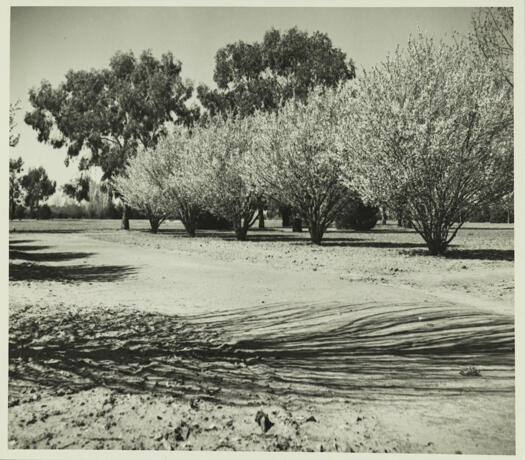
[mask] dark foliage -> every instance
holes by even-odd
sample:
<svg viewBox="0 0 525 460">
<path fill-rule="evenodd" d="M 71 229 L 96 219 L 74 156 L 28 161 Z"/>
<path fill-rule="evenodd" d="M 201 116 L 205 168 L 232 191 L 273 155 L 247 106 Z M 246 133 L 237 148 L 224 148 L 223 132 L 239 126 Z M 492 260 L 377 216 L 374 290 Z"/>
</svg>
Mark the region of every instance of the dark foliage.
<svg viewBox="0 0 525 460">
<path fill-rule="evenodd" d="M 56 187 L 56 182 L 49 179 L 45 170 L 42 166 L 38 168 L 33 168 L 29 169 L 28 173 L 21 178 L 21 187 L 25 190 L 24 203 L 29 209 L 29 215 L 32 217 L 38 217 L 38 210 L 40 202 L 46 199 L 55 193 Z"/>
<path fill-rule="evenodd" d="M 215 215 L 205 210 L 200 210 L 197 215 L 196 222 L 196 228 L 204 230 L 231 230 L 233 227 L 232 223 L 228 220 L 221 217 Z"/>
<path fill-rule="evenodd" d="M 293 97 L 305 100 L 311 89 L 318 85 L 333 87 L 342 81 L 354 78 L 355 70 L 353 62 L 347 59 L 345 52 L 333 47 L 330 38 L 325 34 L 318 31 L 309 34 L 294 27 L 282 33 L 274 28 L 266 32 L 262 41 L 250 44 L 242 41 L 228 44 L 217 51 L 215 58 L 214 80 L 219 89 L 211 89 L 204 85 L 197 87 L 199 100 L 212 116 L 219 113 L 225 114 L 229 112 L 246 116 L 257 110 L 274 110 L 284 101 Z"/>
<path fill-rule="evenodd" d="M 40 206 L 37 211 L 37 218 L 40 219 L 44 220 L 49 219 L 52 217 L 52 213 L 50 208 L 47 204 L 43 204 L 45 205 Z"/>
<path fill-rule="evenodd" d="M 380 216 L 379 213 L 379 208 L 374 206 L 365 205 L 359 197 L 354 196 L 344 207 L 339 213 L 335 221 L 336 228 L 341 229 L 368 230 L 372 229 L 376 224 Z"/>
</svg>

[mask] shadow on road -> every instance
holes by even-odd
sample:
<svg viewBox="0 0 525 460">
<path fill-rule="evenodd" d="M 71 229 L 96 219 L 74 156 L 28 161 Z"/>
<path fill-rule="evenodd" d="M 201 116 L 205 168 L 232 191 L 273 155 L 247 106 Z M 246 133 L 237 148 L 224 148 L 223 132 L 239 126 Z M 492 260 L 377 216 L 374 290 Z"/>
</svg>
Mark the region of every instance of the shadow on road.
<svg viewBox="0 0 525 460">
<path fill-rule="evenodd" d="M 10 247 L 14 245 L 25 244 L 34 242 L 34 240 L 10 240 L 9 243 Z"/>
<path fill-rule="evenodd" d="M 422 248 L 426 247 L 424 243 L 414 243 L 392 242 L 386 242 L 370 241 L 362 240 L 360 241 L 356 239 L 352 241 L 351 239 L 326 239 L 322 241 L 322 246 L 331 247 L 331 246 L 342 247 L 352 247 L 375 248 L 418 248 Z"/>
<path fill-rule="evenodd" d="M 449 249 L 443 257 L 448 259 L 483 260 L 506 261 L 514 261 L 514 250 L 494 249 Z M 434 257 L 427 251 L 411 251 L 410 255 L 420 255 Z"/>
<path fill-rule="evenodd" d="M 512 318 L 490 313 L 482 313 L 446 304 L 428 306 L 371 304 L 352 305 L 332 304 L 300 305 L 276 305 L 195 316 L 180 317 L 127 309 L 98 309 L 76 313 L 68 312 L 46 316 L 31 314 L 31 309 L 11 314 L 9 345 L 10 381 L 41 385 L 52 391 L 65 388 L 74 391 L 102 385 L 123 392 L 154 392 L 240 404 L 255 403 L 271 394 L 309 398 L 338 396 L 360 400 L 428 396 L 451 397 L 465 392 L 483 394 L 514 391 L 514 326 Z M 473 365 L 482 371 L 479 377 L 463 377 L 459 371 Z"/>
<path fill-rule="evenodd" d="M 85 282 L 112 282 L 120 280 L 135 272 L 133 267 L 125 265 L 90 265 L 86 264 L 72 265 L 48 265 L 44 262 L 60 262 L 78 259 L 87 259 L 95 253 L 79 252 L 32 252 L 51 248 L 51 246 L 19 244 L 29 242 L 29 240 L 15 240 L 10 242 L 9 253 L 9 281 L 55 281 L 80 283 Z M 19 262 L 21 260 L 30 262 Z"/>
<path fill-rule="evenodd" d="M 93 255 L 95 253 L 77 252 L 51 252 L 41 253 L 29 253 L 25 251 L 18 250 L 19 249 L 10 249 L 9 254 L 9 258 L 14 260 L 15 259 L 31 261 L 49 262 L 53 262 L 64 261 L 82 258 L 87 258 Z"/>
<path fill-rule="evenodd" d="M 117 265 L 83 265 L 51 266 L 42 264 L 26 263 L 22 263 L 16 264 L 10 263 L 9 268 L 9 281 L 52 281 L 82 283 L 85 282 L 113 282 L 121 280 L 134 273 L 135 269 L 131 266 Z"/>
<path fill-rule="evenodd" d="M 425 248 L 425 243 L 380 242 L 370 241 L 366 239 L 354 237 L 356 233 L 351 232 L 349 237 L 331 237 L 329 232 L 322 241 L 321 246 L 328 247 L 334 246 L 341 247 L 358 247 L 381 248 Z M 300 233 L 289 233 L 271 234 L 282 229 L 273 229 L 269 228 L 264 230 L 252 229 L 248 232 L 247 239 L 242 243 L 257 243 L 288 242 L 294 245 L 298 245 L 307 246 L 312 245 L 308 231 Z M 196 238 L 207 238 L 220 239 L 224 241 L 235 241 L 236 237 L 232 230 L 197 230 Z M 159 234 L 170 235 L 178 237 L 189 237 L 183 230 L 159 229 Z M 359 234 L 376 233 L 373 231 L 368 232 L 359 232 Z M 148 233 L 147 229 L 140 232 Z M 342 230 L 336 233 L 341 234 Z M 400 232 L 391 232 L 394 233 L 402 233 Z"/>
<path fill-rule="evenodd" d="M 16 245 L 20 241 L 12 242 L 10 240 L 9 247 L 10 251 L 15 250 L 21 252 L 33 251 L 37 251 L 51 248 L 51 246 L 45 245 Z"/>
</svg>

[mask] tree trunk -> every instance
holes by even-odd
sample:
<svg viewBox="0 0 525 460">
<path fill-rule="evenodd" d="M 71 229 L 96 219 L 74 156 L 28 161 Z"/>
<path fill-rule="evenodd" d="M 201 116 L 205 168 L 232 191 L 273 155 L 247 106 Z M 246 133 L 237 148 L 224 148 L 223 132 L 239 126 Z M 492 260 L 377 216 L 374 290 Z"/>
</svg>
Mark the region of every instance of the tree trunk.
<svg viewBox="0 0 525 460">
<path fill-rule="evenodd" d="M 387 223 L 387 214 L 384 206 L 381 206 L 380 209 L 381 217 L 381 221 L 382 225 L 386 225 Z"/>
<path fill-rule="evenodd" d="M 444 255 L 447 249 L 447 246 L 446 242 L 438 240 L 434 240 L 430 239 L 426 242 L 430 253 L 433 255 Z"/>
<path fill-rule="evenodd" d="M 291 225 L 291 207 L 289 206 L 282 206 L 278 208 L 282 218 L 282 227 L 290 227 Z"/>
<path fill-rule="evenodd" d="M 152 233 L 156 234 L 160 225 L 160 221 L 159 218 L 154 217 L 150 217 L 149 219 L 151 230 Z"/>
<path fill-rule="evenodd" d="M 247 238 L 247 233 L 250 227 L 250 224 L 253 224 L 256 211 L 256 209 L 247 213 L 242 217 L 238 218 L 233 221 L 233 225 L 236 237 L 237 240 L 241 241 L 245 241 Z"/>
<path fill-rule="evenodd" d="M 193 206 L 188 206 L 183 208 L 182 208 L 179 214 L 179 218 L 183 224 L 186 231 L 190 237 L 195 237 L 196 233 L 197 223 L 197 215 L 199 211 Z"/>
<path fill-rule="evenodd" d="M 321 243 L 324 232 L 321 227 L 317 224 L 312 224 L 309 229 L 311 241 L 313 244 L 320 245 Z"/>
<path fill-rule="evenodd" d="M 295 232 L 302 232 L 302 219 L 300 218 L 293 218 L 292 223 L 292 231 Z"/>
<path fill-rule="evenodd" d="M 265 223 L 263 206 L 261 205 L 259 205 L 258 210 L 258 228 L 260 229 L 264 229 L 265 227 Z"/>
<path fill-rule="evenodd" d="M 190 237 L 195 237 L 196 233 L 196 226 L 195 219 L 189 218 L 183 218 L 181 217 L 182 222 L 186 231 Z"/>
<path fill-rule="evenodd" d="M 241 225 L 236 227 L 235 230 L 236 239 L 239 241 L 245 241 L 247 238 L 247 233 L 248 229 Z"/>
<path fill-rule="evenodd" d="M 448 244 L 447 242 L 448 238 L 448 228 L 438 224 L 431 225 L 429 224 L 426 231 L 422 235 L 426 243 L 430 253 L 433 255 L 442 255 L 446 252 Z"/>
<path fill-rule="evenodd" d="M 122 210 L 121 225 L 121 229 L 125 230 L 129 230 L 130 226 L 129 223 L 128 210 L 128 206 L 125 204 L 123 204 Z"/>
</svg>

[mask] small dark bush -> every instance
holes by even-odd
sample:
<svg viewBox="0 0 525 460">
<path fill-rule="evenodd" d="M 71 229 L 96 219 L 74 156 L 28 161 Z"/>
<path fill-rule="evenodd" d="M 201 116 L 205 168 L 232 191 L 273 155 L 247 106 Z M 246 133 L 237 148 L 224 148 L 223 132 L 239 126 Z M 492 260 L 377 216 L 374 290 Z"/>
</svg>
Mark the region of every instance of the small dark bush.
<svg viewBox="0 0 525 460">
<path fill-rule="evenodd" d="M 208 211 L 200 210 L 197 216 L 197 221 L 196 228 L 199 229 L 229 230 L 233 228 L 232 224 L 227 220 L 221 217 L 216 216 Z"/>
<path fill-rule="evenodd" d="M 14 218 L 18 219 L 22 219 L 26 217 L 27 215 L 26 209 L 23 206 L 17 205 L 15 209 Z"/>
<path fill-rule="evenodd" d="M 46 220 L 51 218 L 52 214 L 50 207 L 46 204 L 44 204 L 38 208 L 37 213 L 37 218 L 42 220 Z"/>
<path fill-rule="evenodd" d="M 336 218 L 335 223 L 336 229 L 370 230 L 375 226 L 379 218 L 379 208 L 372 206 L 365 205 L 360 198 L 352 198 L 340 212 Z"/>
<path fill-rule="evenodd" d="M 459 374 L 463 376 L 481 376 L 481 372 L 475 367 L 471 366 L 464 369 L 460 370 Z"/>
<path fill-rule="evenodd" d="M 139 220 L 147 218 L 145 214 L 142 210 L 133 208 L 128 208 L 128 214 L 127 214 L 129 219 L 135 219 Z M 118 207 L 120 212 L 121 212 L 122 207 Z"/>
</svg>

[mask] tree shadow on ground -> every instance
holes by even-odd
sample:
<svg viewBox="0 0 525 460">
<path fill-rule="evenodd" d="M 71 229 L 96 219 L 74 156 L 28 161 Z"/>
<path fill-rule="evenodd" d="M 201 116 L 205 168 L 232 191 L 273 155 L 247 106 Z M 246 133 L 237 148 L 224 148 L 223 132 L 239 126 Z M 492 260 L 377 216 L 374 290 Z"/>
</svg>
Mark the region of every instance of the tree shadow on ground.
<svg viewBox="0 0 525 460">
<path fill-rule="evenodd" d="M 49 262 L 53 262 L 64 261 L 82 258 L 87 258 L 93 255 L 95 253 L 79 252 L 61 252 L 47 253 L 28 253 L 24 251 L 10 249 L 9 254 L 9 259 L 15 259 L 31 261 Z"/>
<path fill-rule="evenodd" d="M 508 225 L 512 225 L 512 227 L 483 227 L 464 227 L 460 230 L 463 232 L 470 231 L 514 231 L 514 224 L 506 224 Z"/>
<path fill-rule="evenodd" d="M 9 281 L 51 281 L 76 283 L 95 282 L 115 282 L 124 279 L 137 271 L 132 266 L 122 265 L 84 265 L 50 266 L 50 265 L 30 263 L 9 263 Z"/>
<path fill-rule="evenodd" d="M 481 260 L 506 261 L 514 261 L 514 250 L 492 249 L 453 249 L 447 251 L 442 257 L 449 259 Z M 411 251 L 409 255 L 415 255 L 432 256 L 428 251 Z"/>
<path fill-rule="evenodd" d="M 37 251 L 51 248 L 51 246 L 45 245 L 12 245 L 15 243 L 11 242 L 9 244 L 10 250 L 14 249 L 18 251 L 25 251 L 23 252 L 30 251 Z"/>
<path fill-rule="evenodd" d="M 321 244 L 321 246 L 332 247 L 352 247 L 375 248 L 386 249 L 391 248 L 395 249 L 410 248 L 422 248 L 427 246 L 423 243 L 416 243 L 390 242 L 386 242 L 370 241 L 355 239 L 324 239 Z"/>
<path fill-rule="evenodd" d="M 260 243 L 283 242 L 288 242 L 295 245 L 312 245 L 309 232 L 270 234 L 277 229 L 259 229 L 257 230 L 248 232 L 247 239 L 242 243 Z M 412 243 L 400 243 L 378 242 L 368 241 L 362 238 L 348 237 L 332 237 L 328 235 L 323 240 L 321 245 L 326 247 L 335 246 L 346 247 L 344 246 L 387 248 L 413 248 L 424 247 L 424 244 Z M 237 241 L 233 231 L 225 230 L 197 230 L 196 239 L 201 238 L 208 238 L 219 239 L 225 241 Z M 178 237 L 190 237 L 182 230 L 178 230 L 166 229 L 160 233 L 167 235 L 172 235 Z M 342 231 L 337 231 L 337 235 L 343 233 Z M 147 230 L 141 231 L 147 233 Z"/>
<path fill-rule="evenodd" d="M 19 232 L 17 231 L 10 230 L 10 234 L 15 233 L 31 234 L 35 233 L 52 234 L 60 234 L 79 233 L 83 233 L 97 231 L 105 231 L 111 229 L 72 229 L 74 228 L 68 229 L 61 229 L 57 228 L 53 229 L 29 229 L 25 228 Z"/>
<path fill-rule="evenodd" d="M 29 245 L 25 244 L 19 245 L 20 240 L 10 242 L 9 260 L 9 281 L 56 281 L 80 283 L 85 282 L 111 282 L 123 279 L 136 271 L 131 266 L 113 265 L 70 265 L 55 266 L 32 262 L 60 262 L 91 257 L 94 253 L 80 252 L 29 252 L 50 248 L 50 246 Z M 10 260 L 25 260 L 30 262 L 14 263 Z"/>
<path fill-rule="evenodd" d="M 289 233 L 291 234 L 281 233 L 276 235 L 271 233 L 276 231 L 276 229 L 259 229 L 257 230 L 250 230 L 247 235 L 246 243 L 267 242 L 309 242 L 309 237 L 308 233 Z M 202 238 L 208 238 L 219 239 L 225 241 L 235 241 L 236 237 L 233 230 L 197 230 L 196 234 L 193 238 L 197 239 Z M 177 237 L 181 236 L 190 238 L 188 234 L 183 230 L 175 229 L 164 229 L 163 231 L 159 230 L 159 234 L 172 235 Z"/>
<path fill-rule="evenodd" d="M 159 228 L 157 232 L 157 234 L 162 235 L 185 236 L 190 237 L 186 230 L 182 229 L 177 229 Z M 150 230 L 152 229 L 140 229 L 136 231 L 138 231 L 141 233 L 146 233 L 154 235 L 154 233 Z"/>
<path fill-rule="evenodd" d="M 20 244 L 25 244 L 34 242 L 36 240 L 10 240 L 9 243 L 10 246 Z"/>
<path fill-rule="evenodd" d="M 355 230 L 356 232 L 361 233 L 366 233 L 389 234 L 416 234 L 415 230 L 408 229 L 400 227 L 394 226 L 390 226 L 392 227 L 374 228 L 370 229 L 372 230 Z"/>
<path fill-rule="evenodd" d="M 472 250 L 466 249 L 449 250 L 445 255 L 446 258 L 455 259 L 474 259 L 487 260 L 510 261 L 514 261 L 514 250 L 483 249 Z"/>
<path fill-rule="evenodd" d="M 276 305 L 184 317 L 124 309 L 96 309 L 73 313 L 67 311 L 52 315 L 31 314 L 31 308 L 11 314 L 9 343 L 10 381 L 41 385 L 53 391 L 64 389 L 78 391 L 96 386 L 103 386 L 122 392 L 153 392 L 188 398 L 198 398 L 243 405 L 253 403 L 272 395 L 283 397 L 290 395 L 306 399 L 340 397 L 365 400 L 439 396 L 452 397 L 465 392 L 483 394 L 514 391 L 514 326 L 512 317 L 474 311 L 448 304 L 424 305 L 350 304 Z M 466 377 L 459 374 L 467 366 L 475 366 L 481 370 L 481 377 Z"/>
</svg>

